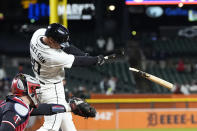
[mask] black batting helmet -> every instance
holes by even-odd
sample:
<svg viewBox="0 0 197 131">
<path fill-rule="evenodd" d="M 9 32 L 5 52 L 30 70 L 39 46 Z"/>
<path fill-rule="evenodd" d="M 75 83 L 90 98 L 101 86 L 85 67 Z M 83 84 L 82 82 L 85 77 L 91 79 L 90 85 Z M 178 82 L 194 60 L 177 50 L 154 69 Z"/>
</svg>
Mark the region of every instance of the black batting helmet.
<svg viewBox="0 0 197 131">
<path fill-rule="evenodd" d="M 67 43 L 69 40 L 69 32 L 67 28 L 66 29 L 63 25 L 56 23 L 52 23 L 54 24 L 50 24 L 47 28 L 45 35 L 45 36 L 53 38 L 58 44 L 61 44 L 59 45 L 63 48 L 67 45 L 69 44 Z"/>
</svg>

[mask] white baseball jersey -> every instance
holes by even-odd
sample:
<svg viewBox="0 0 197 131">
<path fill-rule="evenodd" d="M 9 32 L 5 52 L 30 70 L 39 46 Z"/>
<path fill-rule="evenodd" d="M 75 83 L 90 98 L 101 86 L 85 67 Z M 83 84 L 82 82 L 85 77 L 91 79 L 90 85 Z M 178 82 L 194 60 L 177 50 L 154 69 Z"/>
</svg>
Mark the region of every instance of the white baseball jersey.
<svg viewBox="0 0 197 131">
<path fill-rule="evenodd" d="M 32 66 L 34 73 L 39 80 L 44 82 L 47 83 L 54 83 L 62 81 L 65 76 L 65 73 L 64 68 L 71 68 L 72 65 L 74 60 L 74 56 L 66 53 L 63 50 L 59 49 L 55 49 L 51 48 L 47 45 L 41 42 L 41 38 L 44 37 L 46 30 L 45 28 L 40 28 L 42 29 L 38 29 L 33 35 L 30 44 L 30 51 Z"/>
</svg>

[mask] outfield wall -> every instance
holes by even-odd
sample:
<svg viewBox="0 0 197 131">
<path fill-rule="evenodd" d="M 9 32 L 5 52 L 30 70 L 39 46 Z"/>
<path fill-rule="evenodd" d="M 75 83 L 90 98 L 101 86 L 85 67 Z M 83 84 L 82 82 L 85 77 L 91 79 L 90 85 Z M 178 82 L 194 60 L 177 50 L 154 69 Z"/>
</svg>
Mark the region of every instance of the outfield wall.
<svg viewBox="0 0 197 131">
<path fill-rule="evenodd" d="M 98 113 L 96 117 L 97 118 L 85 120 L 83 118 L 77 117 L 74 116 L 74 120 L 78 129 L 87 129 L 91 130 L 96 129 L 125 129 L 146 128 L 197 128 L 197 109 L 133 109 L 120 109 L 116 110 L 98 110 Z"/>
<path fill-rule="evenodd" d="M 78 130 L 85 130 L 106 129 L 126 129 L 147 128 L 197 128 L 197 109 L 195 108 L 185 109 L 184 107 L 183 109 L 179 108 L 180 109 L 106 109 L 102 110 L 102 109 L 97 110 L 98 112 L 95 118 L 91 118 L 85 119 L 84 118 L 73 115 L 73 119 L 76 126 Z M 30 126 L 28 130 L 35 130 L 41 126 L 43 122 L 43 118 L 41 116 L 40 118 L 36 118 L 35 124 L 31 127 Z"/>
<path fill-rule="evenodd" d="M 132 97 L 136 95 L 129 95 L 125 97 L 127 95 L 116 95 L 100 97 L 100 94 L 99 97 L 93 97 L 93 99 L 86 100 L 96 108 L 98 113 L 95 118 L 84 119 L 84 118 L 73 115 L 73 119 L 78 130 L 85 130 L 108 129 L 129 129 L 134 128 L 132 129 L 139 128 L 197 128 L 197 95 L 186 95 L 188 96 L 180 95 L 137 95 L 134 97 Z M 27 130 L 25 131 L 34 131 L 42 125 L 43 121 L 43 117 L 33 117 L 31 121 Z"/>
</svg>

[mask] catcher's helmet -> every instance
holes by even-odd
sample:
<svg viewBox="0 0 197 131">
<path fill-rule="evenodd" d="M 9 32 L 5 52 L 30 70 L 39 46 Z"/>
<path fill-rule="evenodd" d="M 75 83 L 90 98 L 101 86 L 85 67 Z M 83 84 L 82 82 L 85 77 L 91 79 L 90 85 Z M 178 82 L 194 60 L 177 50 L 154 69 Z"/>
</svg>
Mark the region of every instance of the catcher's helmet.
<svg viewBox="0 0 197 131">
<path fill-rule="evenodd" d="M 45 36 L 53 38 L 62 48 L 67 47 L 65 46 L 69 44 L 67 43 L 69 40 L 69 32 L 67 28 L 66 29 L 63 25 L 56 23 L 52 23 L 54 24 L 51 24 L 48 26 L 46 31 Z"/>
<path fill-rule="evenodd" d="M 34 78 L 30 76 L 25 74 L 20 73 L 18 74 L 14 77 L 14 78 L 12 82 L 11 89 L 13 95 L 21 97 L 21 96 L 25 96 L 26 95 L 30 97 L 33 102 L 34 106 L 36 106 L 37 107 L 39 103 L 38 97 L 37 96 L 36 89 L 39 89 L 40 87 L 40 85 L 38 81 Z"/>
</svg>

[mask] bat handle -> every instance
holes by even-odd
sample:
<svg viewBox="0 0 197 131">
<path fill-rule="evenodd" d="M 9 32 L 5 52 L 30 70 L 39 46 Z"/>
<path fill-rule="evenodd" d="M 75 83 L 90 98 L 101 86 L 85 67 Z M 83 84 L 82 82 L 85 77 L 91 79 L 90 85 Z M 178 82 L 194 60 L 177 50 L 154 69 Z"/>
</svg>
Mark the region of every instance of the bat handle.
<svg viewBox="0 0 197 131">
<path fill-rule="evenodd" d="M 129 70 L 137 72 L 139 72 L 139 70 L 135 68 L 129 67 Z"/>
<path fill-rule="evenodd" d="M 129 67 L 129 70 L 136 72 L 143 77 L 148 77 L 149 75 L 145 72 L 139 70 L 135 68 Z"/>
</svg>

